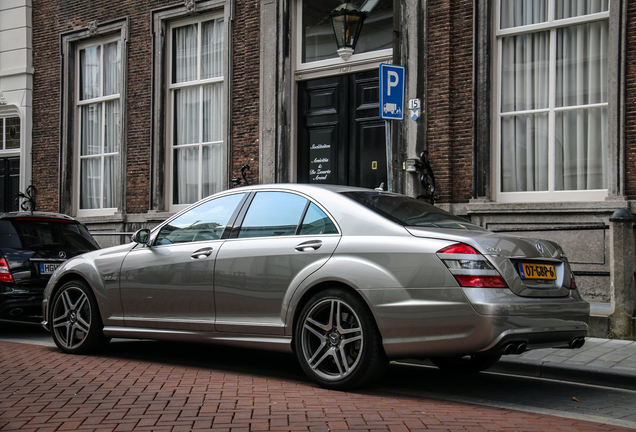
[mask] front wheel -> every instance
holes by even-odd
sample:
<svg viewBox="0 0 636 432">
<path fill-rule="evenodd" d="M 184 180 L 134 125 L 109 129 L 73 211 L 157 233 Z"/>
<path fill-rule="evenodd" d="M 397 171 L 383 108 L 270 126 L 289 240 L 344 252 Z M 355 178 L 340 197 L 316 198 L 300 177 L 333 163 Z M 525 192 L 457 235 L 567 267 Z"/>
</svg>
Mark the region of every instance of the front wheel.
<svg viewBox="0 0 636 432">
<path fill-rule="evenodd" d="M 102 333 L 103 327 L 96 301 L 90 289 L 82 281 L 76 280 L 65 283 L 55 295 L 52 303 L 50 327 L 54 341 L 61 351 L 68 353 L 81 354 L 92 352 L 109 340 Z"/>
<path fill-rule="evenodd" d="M 454 357 L 437 357 L 429 359 L 433 362 L 433 364 L 443 371 L 455 373 L 477 373 L 485 370 L 491 367 L 498 362 L 501 357 L 499 354 L 474 354 L 472 355 Z"/>
<path fill-rule="evenodd" d="M 346 291 L 335 289 L 329 289 L 314 295 L 303 308 L 296 325 L 294 338 L 295 350 L 304 372 L 323 387 L 340 390 L 353 388 L 368 384 L 379 378 L 385 370 L 388 362 L 382 346 L 380 335 L 372 315 L 365 304 L 356 295 Z"/>
</svg>

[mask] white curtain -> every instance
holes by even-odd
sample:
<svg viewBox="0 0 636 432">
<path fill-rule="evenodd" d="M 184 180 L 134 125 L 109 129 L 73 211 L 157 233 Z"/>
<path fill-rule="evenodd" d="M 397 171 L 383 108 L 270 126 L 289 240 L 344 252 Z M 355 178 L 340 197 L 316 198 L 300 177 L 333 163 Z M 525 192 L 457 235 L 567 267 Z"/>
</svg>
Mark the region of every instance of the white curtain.
<svg viewBox="0 0 636 432">
<path fill-rule="evenodd" d="M 100 58 L 101 46 L 95 46 L 80 51 L 80 100 L 86 100 L 95 98 L 100 96 Z"/>
<path fill-rule="evenodd" d="M 202 45 L 201 52 L 202 57 L 201 62 L 201 79 L 205 79 L 219 77 L 223 76 L 223 70 L 224 64 L 223 59 L 224 43 L 224 23 L 222 19 L 207 21 L 202 23 L 202 36 L 201 41 Z"/>
<path fill-rule="evenodd" d="M 173 76 L 172 83 L 178 83 L 192 81 L 197 79 L 197 24 L 193 24 L 187 26 L 176 28 L 173 32 Z"/>
<path fill-rule="evenodd" d="M 223 83 L 197 84 L 201 80 L 223 77 L 224 63 L 224 23 L 221 18 L 174 29 L 173 40 L 173 83 L 193 83 L 173 90 L 173 159 L 173 204 L 188 204 L 222 189 L 223 137 Z M 197 50 L 197 31 L 201 32 L 201 48 Z M 197 77 L 197 63 L 200 63 L 200 72 Z M 199 50 L 201 54 L 200 62 L 196 61 Z"/>
<path fill-rule="evenodd" d="M 501 29 L 540 23 L 548 21 L 548 0 L 501 0 Z"/>
<path fill-rule="evenodd" d="M 556 143 L 557 158 L 555 186 L 556 190 L 574 190 L 605 189 L 607 185 L 607 107 L 584 108 L 587 104 L 607 103 L 607 48 L 609 25 L 607 21 L 591 23 L 557 30 L 557 77 L 556 104 L 557 108 L 578 107 L 570 110 L 556 112 Z"/>
<path fill-rule="evenodd" d="M 116 208 L 118 204 L 119 180 L 119 155 L 121 131 L 120 99 L 88 104 L 80 106 L 80 209 Z M 80 98 L 84 101 L 106 96 L 119 94 L 121 85 L 121 43 L 118 41 L 103 45 L 103 59 L 101 52 L 102 46 L 91 47 L 80 51 Z M 100 89 L 100 75 L 104 80 Z"/>
<path fill-rule="evenodd" d="M 561 0 L 556 2 L 555 13 L 555 19 L 562 19 L 602 12 L 609 10 L 608 0 L 567 0 L 565 1 Z"/>
<path fill-rule="evenodd" d="M 501 116 L 502 192 L 531 191 L 548 191 L 548 133 L 549 129 L 548 115 L 544 113 L 528 114 L 519 114 L 519 112 L 549 108 L 549 32 L 540 32 L 503 38 L 502 59 L 501 113 L 517 113 Z"/>
<path fill-rule="evenodd" d="M 175 177 L 174 198 L 173 200 L 174 204 L 186 204 L 193 203 L 199 199 L 199 193 L 198 189 L 199 181 L 199 146 L 187 146 L 189 147 L 175 148 L 173 157 L 175 161 L 174 166 Z"/>
<path fill-rule="evenodd" d="M 101 166 L 101 147 L 100 143 L 101 127 L 101 104 L 89 104 L 81 107 L 81 164 L 80 168 L 81 186 L 81 190 L 80 205 L 82 209 L 95 209 L 100 208 Z"/>
<path fill-rule="evenodd" d="M 110 95 L 119 94 L 120 90 L 121 64 L 121 41 L 117 41 L 104 45 L 104 95 Z"/>
<path fill-rule="evenodd" d="M 118 170 L 120 139 L 120 108 L 119 99 L 105 103 L 105 117 L 104 158 L 103 204 L 103 208 L 113 208 L 117 207 L 117 192 L 119 189 L 119 177 Z"/>
<path fill-rule="evenodd" d="M 549 187 L 548 181 L 550 156 L 548 150 L 550 139 L 554 140 L 555 190 L 576 190 L 605 189 L 607 185 L 607 107 L 587 107 L 588 104 L 607 104 L 607 68 L 608 20 L 502 38 L 501 67 L 501 178 L 502 192 L 547 191 Z M 557 19 L 607 11 L 607 0 L 576 0 L 548 2 L 544 1 L 502 0 L 501 28 L 507 28 L 547 21 L 547 6 L 554 5 Z M 550 37 L 556 37 L 556 88 L 551 90 L 549 81 Z M 549 137 L 550 125 L 550 97 L 553 97 L 555 137 Z M 529 110 L 539 110 L 540 112 L 523 113 Z"/>
</svg>

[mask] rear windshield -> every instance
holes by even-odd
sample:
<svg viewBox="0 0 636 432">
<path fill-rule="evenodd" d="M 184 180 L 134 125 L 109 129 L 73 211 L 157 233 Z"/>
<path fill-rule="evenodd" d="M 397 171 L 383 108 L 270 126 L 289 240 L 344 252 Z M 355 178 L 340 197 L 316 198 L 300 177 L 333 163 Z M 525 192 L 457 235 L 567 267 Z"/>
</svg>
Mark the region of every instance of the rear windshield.
<svg viewBox="0 0 636 432">
<path fill-rule="evenodd" d="M 397 195 L 380 192 L 343 192 L 343 194 L 386 218 L 403 226 L 417 227 L 438 228 L 484 231 L 484 229 L 461 218 L 429 204 L 422 200 L 401 195 Z"/>
<path fill-rule="evenodd" d="M 0 244 L 3 248 L 26 249 L 34 250 L 52 248 L 61 248 L 68 253 L 77 254 L 92 250 L 98 249 L 99 247 L 84 226 L 78 223 L 40 219 L 16 218 L 18 219 L 0 220 Z"/>
</svg>

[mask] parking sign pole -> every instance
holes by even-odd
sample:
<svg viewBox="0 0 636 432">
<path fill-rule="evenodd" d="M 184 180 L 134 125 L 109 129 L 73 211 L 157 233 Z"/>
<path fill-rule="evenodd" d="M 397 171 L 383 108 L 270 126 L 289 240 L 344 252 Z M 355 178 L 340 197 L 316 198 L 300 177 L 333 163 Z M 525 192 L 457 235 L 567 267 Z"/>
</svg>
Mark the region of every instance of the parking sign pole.
<svg viewBox="0 0 636 432">
<path fill-rule="evenodd" d="M 393 193 L 393 171 L 391 149 L 391 120 L 385 120 L 385 131 L 386 147 L 387 169 L 387 186 L 386 190 Z"/>
<path fill-rule="evenodd" d="M 385 64 L 381 63 L 379 67 L 380 104 L 380 118 L 385 120 L 386 149 L 387 167 L 387 190 L 393 192 L 393 170 L 391 146 L 391 120 L 403 121 L 404 99 L 404 78 L 405 68 L 400 65 Z"/>
</svg>

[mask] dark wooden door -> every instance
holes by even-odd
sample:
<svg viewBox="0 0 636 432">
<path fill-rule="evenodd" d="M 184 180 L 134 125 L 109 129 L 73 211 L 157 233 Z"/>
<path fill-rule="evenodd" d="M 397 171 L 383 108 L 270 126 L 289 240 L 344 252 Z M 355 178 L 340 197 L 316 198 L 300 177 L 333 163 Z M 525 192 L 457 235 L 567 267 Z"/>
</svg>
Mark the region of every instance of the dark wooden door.
<svg viewBox="0 0 636 432">
<path fill-rule="evenodd" d="M 18 210 L 19 175 L 20 165 L 20 157 L 10 157 L 8 158 L 0 158 L 0 211 L 8 212 Z"/>
<path fill-rule="evenodd" d="M 386 149 L 384 121 L 379 118 L 379 106 L 378 71 L 371 71 L 346 75 L 317 79 L 300 83 L 299 88 L 299 121 L 298 182 L 336 184 L 374 188 L 386 181 Z"/>
</svg>

